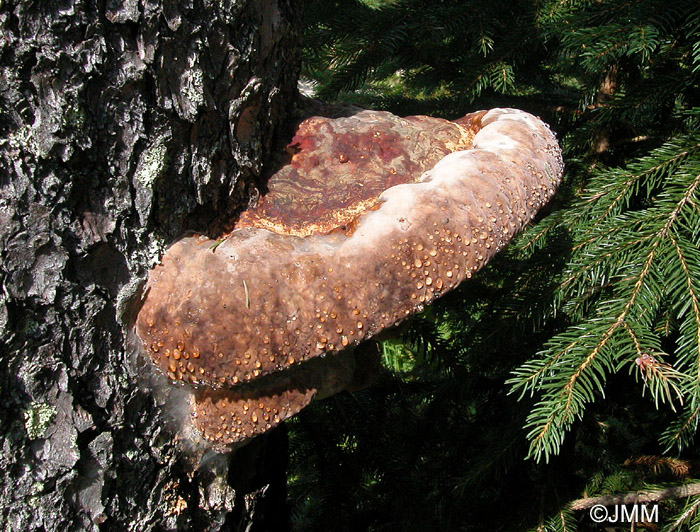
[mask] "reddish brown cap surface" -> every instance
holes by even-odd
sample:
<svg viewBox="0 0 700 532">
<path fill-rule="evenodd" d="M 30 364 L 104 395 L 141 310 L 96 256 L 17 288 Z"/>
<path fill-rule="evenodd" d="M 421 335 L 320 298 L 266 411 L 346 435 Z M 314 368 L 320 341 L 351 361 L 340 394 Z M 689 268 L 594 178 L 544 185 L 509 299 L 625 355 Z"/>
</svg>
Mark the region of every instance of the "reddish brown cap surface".
<svg viewBox="0 0 700 532">
<path fill-rule="evenodd" d="M 147 297 L 137 319 L 137 332 L 155 363 L 172 379 L 217 389 L 236 387 L 331 352 L 344 350 L 421 310 L 423 306 L 472 275 L 505 245 L 550 198 L 562 175 L 561 155 L 554 136 L 541 121 L 521 111 L 501 109 L 472 114 L 454 123 L 423 117 L 400 119 L 386 113 L 364 112 L 352 117 L 333 120 L 313 118 L 302 124 L 292 143 L 295 152 L 290 163 L 271 178 L 268 193 L 256 208 L 243 215 L 236 229 L 219 245 L 205 237 L 186 237 L 171 247 L 149 277 Z M 214 405 L 220 396 L 199 392 L 198 404 Z M 216 434 L 213 417 L 198 426 L 204 434 Z M 308 396 L 297 388 L 299 404 Z M 225 404 L 248 404 L 228 398 Z"/>
<path fill-rule="evenodd" d="M 241 215 L 236 227 L 255 227 L 268 229 L 276 233 L 300 236 L 328 233 L 336 229 L 350 227 L 360 214 L 377 206 L 381 192 L 395 185 L 417 182 L 423 172 L 431 168 L 448 153 L 470 147 L 475 131 L 471 120 L 456 122 L 422 116 L 400 118 L 387 112 L 364 111 L 351 117 L 334 119 L 314 117 L 302 122 L 287 149 L 290 159 L 288 163 L 271 177 L 267 184 L 269 190 L 254 207 Z"/>
</svg>

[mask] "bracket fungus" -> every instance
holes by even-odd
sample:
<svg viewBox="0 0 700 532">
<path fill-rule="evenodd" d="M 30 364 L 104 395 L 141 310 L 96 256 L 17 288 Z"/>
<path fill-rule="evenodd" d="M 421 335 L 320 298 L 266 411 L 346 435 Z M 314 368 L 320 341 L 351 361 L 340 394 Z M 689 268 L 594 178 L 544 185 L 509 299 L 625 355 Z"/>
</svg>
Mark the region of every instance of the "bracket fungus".
<svg viewBox="0 0 700 532">
<path fill-rule="evenodd" d="M 542 121 L 524 112 L 510 109 L 475 112 L 453 122 L 424 116 L 400 118 L 385 112 L 363 111 L 349 117 L 333 119 L 314 117 L 302 122 L 287 149 L 287 162 L 268 180 L 268 190 L 255 207 L 243 213 L 230 233 L 217 240 L 197 235 L 186 236 L 170 247 L 150 274 L 145 298 L 135 328 L 152 361 L 172 380 L 192 386 L 191 420 L 203 437 L 218 448 L 244 441 L 297 413 L 313 399 L 350 387 L 357 369 L 367 360 L 358 344 L 405 319 L 473 274 L 501 249 L 552 196 L 564 170 L 556 137 Z"/>
</svg>

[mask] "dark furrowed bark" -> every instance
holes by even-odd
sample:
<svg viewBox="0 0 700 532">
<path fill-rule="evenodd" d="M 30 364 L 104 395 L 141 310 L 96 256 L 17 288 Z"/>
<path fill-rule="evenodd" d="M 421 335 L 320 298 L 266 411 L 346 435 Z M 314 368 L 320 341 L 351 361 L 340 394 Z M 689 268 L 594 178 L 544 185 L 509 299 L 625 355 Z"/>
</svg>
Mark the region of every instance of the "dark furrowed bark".
<svg viewBox="0 0 700 532">
<path fill-rule="evenodd" d="M 221 216 L 233 215 L 257 195 L 256 184 L 275 134 L 294 101 L 299 61 L 298 45 L 299 15 L 297 3 L 283 0 L 241 0 L 229 3 L 204 0 L 159 3 L 119 0 L 111 2 L 3 2 L 0 8 L 0 336 L 0 396 L 4 405 L 0 412 L 1 524 L 11 530 L 107 530 L 232 529 L 248 519 L 243 499 L 249 489 L 253 501 L 273 491 L 259 478 L 237 482 L 237 472 L 209 468 L 206 473 L 190 470 L 152 395 L 133 364 L 122 311 L 165 246 L 187 229 L 205 230 Z M 258 454 L 264 457 L 266 441 L 260 441 Z"/>
</svg>

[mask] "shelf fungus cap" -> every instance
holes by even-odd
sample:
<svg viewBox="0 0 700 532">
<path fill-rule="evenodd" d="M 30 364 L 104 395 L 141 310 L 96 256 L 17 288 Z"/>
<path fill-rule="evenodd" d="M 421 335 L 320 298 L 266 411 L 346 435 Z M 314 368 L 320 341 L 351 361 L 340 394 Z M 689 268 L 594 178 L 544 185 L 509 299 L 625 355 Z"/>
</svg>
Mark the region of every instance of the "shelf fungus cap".
<svg viewBox="0 0 700 532">
<path fill-rule="evenodd" d="M 556 137 L 542 121 L 527 113 L 509 108 L 473 113 L 453 122 L 427 117 L 400 118 L 385 112 L 364 111 L 350 117 L 335 119 L 313 117 L 301 123 L 258 205 L 243 214 L 230 234 L 218 240 L 196 235 L 182 238 L 168 250 L 149 276 L 145 300 L 135 327 L 153 362 L 171 379 L 193 386 L 192 421 L 206 439 L 220 446 L 240 442 L 271 427 L 300 410 L 315 397 L 337 392 L 350 384 L 354 370 L 353 347 L 410 316 L 472 275 L 502 248 L 552 196 L 564 170 Z"/>
</svg>

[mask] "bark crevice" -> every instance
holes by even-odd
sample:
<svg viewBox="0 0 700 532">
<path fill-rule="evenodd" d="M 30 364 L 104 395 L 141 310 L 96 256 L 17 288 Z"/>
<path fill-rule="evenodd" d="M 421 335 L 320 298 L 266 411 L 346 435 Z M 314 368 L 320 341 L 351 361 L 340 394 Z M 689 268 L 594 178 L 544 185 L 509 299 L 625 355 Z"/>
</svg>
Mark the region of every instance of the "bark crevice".
<svg viewBox="0 0 700 532">
<path fill-rule="evenodd" d="M 295 99 L 299 60 L 299 4 L 283 0 L 240 0 L 226 4 L 203 0 L 167 2 L 125 0 L 96 4 L 80 1 L 64 3 L 3 2 L 0 8 L 0 357 L 0 393 L 5 407 L 0 411 L 1 527 L 13 530 L 121 530 L 227 529 L 226 516 L 245 495 L 218 479 L 237 474 L 220 470 L 195 471 L 165 423 L 154 396 L 134 366 L 125 327 L 129 323 L 128 302 L 164 247 L 188 229 L 204 229 L 224 211 L 231 216 L 246 207 L 266 160 L 275 135 Z"/>
</svg>

